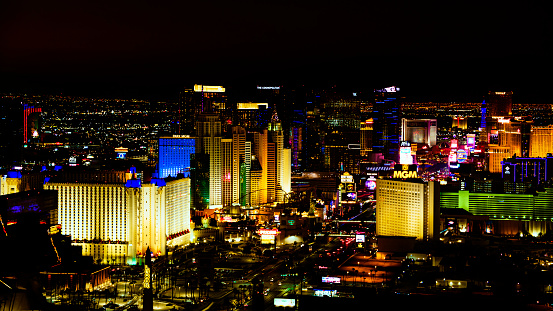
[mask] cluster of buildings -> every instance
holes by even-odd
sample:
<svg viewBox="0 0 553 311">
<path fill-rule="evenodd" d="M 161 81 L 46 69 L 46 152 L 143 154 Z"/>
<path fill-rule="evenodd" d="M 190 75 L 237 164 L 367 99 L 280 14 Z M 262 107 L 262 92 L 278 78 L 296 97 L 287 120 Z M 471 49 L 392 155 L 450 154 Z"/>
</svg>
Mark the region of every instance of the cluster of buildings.
<svg viewBox="0 0 553 311">
<path fill-rule="evenodd" d="M 31 190 L 57 190 L 58 205 L 50 215 L 51 224 L 60 224 L 62 233 L 72 237 L 73 244 L 82 248 L 82 253 L 101 263 L 138 263 L 148 248 L 155 255 L 167 254 L 168 249 L 194 241 L 194 228 L 190 219 L 196 215 L 221 215 L 217 220 L 231 221 L 242 218 L 244 210 L 259 209 L 263 223 L 297 228 L 295 216 L 276 211 L 279 203 L 289 204 L 295 196 L 307 197 L 307 206 L 317 201 L 316 208 L 305 207 L 319 221 L 348 217 L 375 203 L 376 236 L 414 237 L 419 240 L 437 239 L 444 230 L 439 216 L 449 209 L 462 209 L 474 215 L 513 221 L 551 221 L 553 158 L 553 125 L 547 123 L 542 110 L 534 116 L 532 110 L 513 109 L 512 92 L 489 92 L 483 103 L 458 105 L 407 103 L 396 86 L 345 95 L 334 91 L 285 91 L 279 86 L 258 86 L 253 101 L 230 99 L 224 86 L 197 85 L 180 93 L 178 103 L 161 105 L 158 112 L 144 102 L 128 102 L 126 111 L 86 111 L 79 114 L 92 114 L 98 118 L 93 124 L 75 123 L 73 131 L 115 131 L 98 142 L 91 133 L 89 142 L 73 144 L 63 140 L 71 133 L 55 125 L 45 109 L 24 105 L 24 150 L 46 149 L 53 154 L 71 151 L 61 163 L 45 160 L 43 169 L 31 173 L 27 163 L 12 167 L 0 178 L 1 196 Z M 114 130 L 101 121 L 103 117 L 130 120 L 129 116 L 142 114 L 146 116 L 169 114 L 171 122 L 154 121 L 144 116 L 147 125 L 132 124 L 139 135 L 134 139 L 124 132 L 126 123 L 120 121 Z M 142 163 L 144 168 L 139 170 L 130 166 L 122 170 L 102 168 L 100 159 L 110 158 L 126 165 L 131 163 L 127 154 L 141 154 L 133 159 Z M 490 233 L 505 233 L 501 226 L 471 226 L 469 218 L 457 221 L 460 233 L 483 229 Z M 532 225 L 532 234 L 545 233 L 549 225 Z M 39 141 L 44 137 L 55 140 L 48 143 Z"/>
</svg>

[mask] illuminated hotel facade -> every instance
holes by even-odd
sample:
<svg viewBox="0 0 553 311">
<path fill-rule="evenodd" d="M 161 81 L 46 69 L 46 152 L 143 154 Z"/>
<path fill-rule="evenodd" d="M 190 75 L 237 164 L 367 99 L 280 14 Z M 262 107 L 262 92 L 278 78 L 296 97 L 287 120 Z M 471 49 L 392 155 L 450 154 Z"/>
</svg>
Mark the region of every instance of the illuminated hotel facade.
<svg viewBox="0 0 553 311">
<path fill-rule="evenodd" d="M 420 180 L 415 181 L 396 179 L 376 179 L 376 232 L 377 236 L 385 236 L 416 237 L 416 239 L 425 241 L 437 238 L 439 226 L 439 185 L 435 182 L 424 182 Z"/>
<path fill-rule="evenodd" d="M 544 157 L 548 154 L 553 152 L 553 125 L 547 125 L 549 126 L 540 127 L 532 126 L 531 130 L 530 139 L 530 157 L 536 158 L 537 157 Z"/>
<path fill-rule="evenodd" d="M 493 193 L 475 193 L 464 190 L 456 192 L 444 192 L 440 193 L 440 205 L 444 208 L 460 208 L 465 210 L 474 215 L 480 215 L 487 216 L 498 219 L 541 220 L 553 221 L 553 188 L 546 188 L 542 191 L 539 191 L 535 194 L 515 194 Z"/>
<path fill-rule="evenodd" d="M 188 178 L 174 180 L 154 179 L 149 183 L 143 184 L 137 179 L 130 179 L 125 183 L 102 184 L 98 183 L 67 183 L 45 182 L 44 189 L 58 191 L 58 203 L 57 218 L 62 227 L 62 234 L 71 236 L 73 240 L 72 244 L 82 246 L 82 256 L 92 256 L 95 262 L 103 264 L 135 264 L 138 257 L 142 256 L 148 247 L 157 256 L 166 254 L 166 246 L 169 240 L 171 245 L 184 244 L 190 242 L 190 182 Z"/>
<path fill-rule="evenodd" d="M 511 147 L 507 146 L 500 146 L 496 144 L 490 144 L 488 150 L 488 169 L 490 173 L 502 173 L 502 161 L 506 158 L 511 157 Z"/>
</svg>

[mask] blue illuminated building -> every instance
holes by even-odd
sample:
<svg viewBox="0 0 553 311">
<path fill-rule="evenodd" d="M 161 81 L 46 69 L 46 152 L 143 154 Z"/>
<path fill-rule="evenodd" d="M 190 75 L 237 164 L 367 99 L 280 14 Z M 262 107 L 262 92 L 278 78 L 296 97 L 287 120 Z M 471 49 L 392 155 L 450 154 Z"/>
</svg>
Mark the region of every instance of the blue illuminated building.
<svg viewBox="0 0 553 311">
<path fill-rule="evenodd" d="M 194 154 L 196 149 L 195 145 L 196 139 L 187 135 L 175 135 L 171 137 L 159 137 L 159 178 L 166 178 L 170 176 L 175 177 L 179 174 L 183 173 L 185 177 L 189 177 L 190 171 L 190 159 L 192 154 Z"/>
</svg>

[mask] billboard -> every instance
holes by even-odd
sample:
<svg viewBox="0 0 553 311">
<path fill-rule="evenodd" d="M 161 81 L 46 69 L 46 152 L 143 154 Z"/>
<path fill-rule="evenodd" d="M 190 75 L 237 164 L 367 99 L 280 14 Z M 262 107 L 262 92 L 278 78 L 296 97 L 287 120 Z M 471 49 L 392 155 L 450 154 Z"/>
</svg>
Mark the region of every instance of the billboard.
<svg viewBox="0 0 553 311">
<path fill-rule="evenodd" d="M 394 166 L 393 178 L 403 178 L 401 179 L 410 178 L 418 178 L 417 167 L 417 165 L 398 164 Z"/>
<path fill-rule="evenodd" d="M 372 191 L 376 189 L 376 179 L 372 176 L 371 176 L 366 180 L 365 185 L 365 186 L 367 189 Z"/>
<path fill-rule="evenodd" d="M 315 289 L 314 291 L 314 295 L 316 296 L 320 296 L 320 297 L 324 296 L 333 297 L 337 295 L 337 290 L 327 290 Z"/>
<path fill-rule="evenodd" d="M 466 139 L 466 143 L 467 147 L 472 148 L 476 145 L 475 142 L 475 134 L 467 134 Z"/>
<path fill-rule="evenodd" d="M 413 158 L 411 154 L 411 143 L 407 141 L 401 141 L 400 144 L 400 164 L 409 164 L 407 165 L 413 164 Z"/>
<path fill-rule="evenodd" d="M 322 277 L 322 283 L 332 283 L 339 284 L 341 281 L 342 280 L 338 277 Z"/>
<path fill-rule="evenodd" d="M 199 85 L 195 84 L 197 85 L 194 85 L 194 91 L 197 92 L 225 92 L 225 88 L 221 86 L 215 86 Z"/>
<path fill-rule="evenodd" d="M 285 298 L 274 298 L 274 306 L 277 307 L 295 307 L 296 303 L 295 304 L 295 299 Z"/>
<path fill-rule="evenodd" d="M 466 150 L 464 149 L 458 149 L 457 152 L 457 159 L 458 163 L 463 163 L 467 161 L 467 157 L 468 155 Z"/>
</svg>

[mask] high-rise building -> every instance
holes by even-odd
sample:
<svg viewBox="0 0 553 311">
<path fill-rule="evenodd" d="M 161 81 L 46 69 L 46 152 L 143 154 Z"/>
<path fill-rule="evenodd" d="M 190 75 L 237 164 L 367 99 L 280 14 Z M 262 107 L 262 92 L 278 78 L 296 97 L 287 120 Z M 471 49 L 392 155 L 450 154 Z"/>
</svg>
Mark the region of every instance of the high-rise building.
<svg viewBox="0 0 553 311">
<path fill-rule="evenodd" d="M 190 171 L 191 185 L 191 208 L 202 210 L 209 206 L 210 185 L 210 158 L 208 154 L 202 153 L 196 153 L 191 156 L 191 167 Z"/>
<path fill-rule="evenodd" d="M 254 144 L 253 153 L 256 157 L 257 162 L 261 169 L 261 175 L 258 188 L 257 189 L 258 204 L 270 202 L 268 200 L 267 186 L 268 180 L 268 132 L 265 128 L 261 133 L 253 132 L 253 136 Z"/>
<path fill-rule="evenodd" d="M 2 133 L 2 138 L 0 141 L 0 167 L 7 168 L 11 168 L 14 162 L 19 161 L 20 152 L 23 145 L 21 144 L 22 140 L 26 140 L 23 137 L 23 128 L 21 115 L 22 109 L 21 103 L 16 97 L 2 96 L 0 99 L 0 133 Z"/>
<path fill-rule="evenodd" d="M 488 147 L 488 171 L 491 173 L 502 173 L 502 167 L 501 163 L 503 159 L 508 158 L 512 156 L 511 148 L 507 146 L 500 146 L 496 144 L 490 144 Z"/>
<path fill-rule="evenodd" d="M 263 170 L 259 162 L 259 161 L 254 154 L 251 161 L 251 168 L 250 181 L 251 185 L 250 190 L 250 206 L 260 206 L 261 204 L 266 202 L 266 200 L 262 199 L 262 190 L 263 190 L 262 180 Z"/>
<path fill-rule="evenodd" d="M 189 176 L 190 168 L 190 161 L 191 155 L 195 153 L 196 142 L 195 138 L 188 135 L 174 135 L 171 137 L 159 137 L 159 150 L 158 154 L 159 160 L 159 178 L 165 178 L 170 176 L 175 177 L 179 174 L 184 174 L 185 178 Z"/>
<path fill-rule="evenodd" d="M 215 208 L 222 207 L 222 194 L 221 183 L 222 179 L 221 166 L 221 123 L 218 115 L 214 113 L 200 113 L 196 122 L 196 131 L 197 141 L 196 150 L 200 153 L 204 153 L 209 155 L 210 180 L 209 185 L 209 189 L 210 193 L 209 198 L 209 208 Z"/>
<path fill-rule="evenodd" d="M 241 197 L 247 194 L 240 191 L 241 169 L 241 165 L 245 163 L 246 151 L 246 132 L 245 128 L 238 126 L 233 126 L 232 129 L 232 195 L 232 203 L 241 203 Z"/>
<path fill-rule="evenodd" d="M 487 101 L 486 100 L 487 106 L 487 117 L 504 117 L 512 115 L 512 100 L 513 92 L 511 91 L 505 92 L 501 92 L 489 91 Z"/>
<path fill-rule="evenodd" d="M 523 131 L 522 123 L 518 120 L 513 119 L 515 118 L 498 118 L 497 121 L 498 142 L 500 146 L 506 147 L 510 147 L 511 156 L 522 156 L 522 129 Z"/>
<path fill-rule="evenodd" d="M 227 100 L 225 87 L 219 86 L 214 86 L 200 85 L 196 84 L 192 89 L 186 89 L 179 94 L 179 102 L 175 118 L 176 120 L 174 126 L 173 133 L 180 135 L 193 135 L 195 131 L 195 118 L 201 113 L 212 113 L 214 112 L 219 113 L 221 117 L 225 116 L 230 120 L 230 107 L 227 107 Z"/>
<path fill-rule="evenodd" d="M 234 202 L 233 197 L 233 154 L 232 152 L 233 140 L 230 138 L 226 139 L 221 139 L 221 168 L 222 180 L 221 184 L 222 192 L 222 206 L 230 206 Z"/>
<path fill-rule="evenodd" d="M 439 184 L 436 182 L 410 181 L 397 179 L 376 179 L 376 232 L 377 236 L 388 236 L 415 237 L 419 240 L 425 241 L 438 238 L 439 220 L 440 197 Z"/>
<path fill-rule="evenodd" d="M 529 156 L 533 158 L 544 157 L 553 152 L 553 125 L 549 125 L 547 126 L 532 126 L 530 136 L 530 151 Z"/>
<path fill-rule="evenodd" d="M 324 156 L 325 168 L 331 171 L 346 171 L 354 173 L 354 171 L 358 172 L 358 166 L 360 158 L 359 130 L 353 130 L 349 128 L 338 128 L 336 127 L 329 130 L 325 137 Z"/>
<path fill-rule="evenodd" d="M 267 127 L 268 122 L 270 118 L 270 111 L 267 103 L 253 103 L 249 102 L 247 103 L 237 103 L 237 107 L 233 123 L 235 125 L 244 127 L 251 131 L 258 131 L 263 129 Z"/>
<path fill-rule="evenodd" d="M 373 149 L 372 150 L 373 144 L 372 142 L 373 138 L 373 119 L 371 118 L 372 119 L 368 119 L 363 122 L 361 122 L 360 135 L 360 155 L 363 156 L 368 156 Z"/>
<path fill-rule="evenodd" d="M 299 173 L 302 169 L 303 155 L 303 126 L 292 126 L 290 130 L 290 140 L 289 144 L 291 149 L 291 162 L 292 170 Z"/>
<path fill-rule="evenodd" d="M 38 108 L 25 104 L 24 105 L 24 123 L 23 127 L 24 141 L 25 144 L 33 140 L 34 139 L 38 139 L 39 135 L 40 127 L 40 113 L 42 112 L 42 108 Z"/>
<path fill-rule="evenodd" d="M 425 144 L 431 147 L 436 145 L 437 129 L 437 119 L 408 119 L 402 118 L 402 125 L 401 129 L 402 133 L 401 138 L 402 141 L 408 141 L 412 143 L 421 144 Z"/>
<path fill-rule="evenodd" d="M 272 143 L 274 143 L 274 155 L 275 181 L 274 187 L 275 191 L 275 195 L 274 200 L 278 202 L 283 202 L 284 198 L 284 192 L 282 191 L 282 187 L 284 176 L 284 171 L 282 155 L 283 150 L 284 146 L 284 138 L 282 129 L 280 121 L 277 114 L 275 110 L 269 124 L 268 131 Z"/>
<path fill-rule="evenodd" d="M 251 197 L 251 179 L 252 145 L 252 141 L 245 141 L 244 161 L 241 165 L 240 175 L 241 193 L 242 193 L 241 198 L 241 205 L 245 206 L 245 205 L 249 204 L 251 205 L 250 201 Z"/>
<path fill-rule="evenodd" d="M 399 88 L 393 86 L 374 91 L 375 97 L 375 102 L 373 106 L 373 132 L 374 136 L 373 141 L 373 153 L 382 153 L 385 159 L 399 162 L 399 157 L 400 113 L 400 107 Z"/>
<path fill-rule="evenodd" d="M 277 152 L 276 154 L 277 149 L 276 144 L 272 142 L 267 143 L 266 160 L 266 176 L 267 184 L 266 182 L 267 203 L 271 203 L 277 201 Z"/>
</svg>

